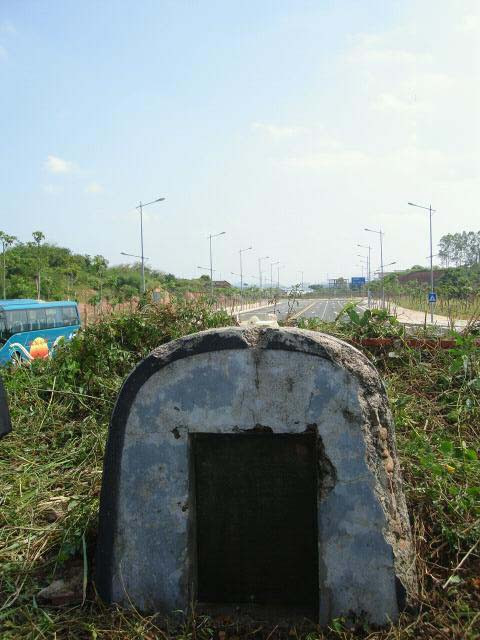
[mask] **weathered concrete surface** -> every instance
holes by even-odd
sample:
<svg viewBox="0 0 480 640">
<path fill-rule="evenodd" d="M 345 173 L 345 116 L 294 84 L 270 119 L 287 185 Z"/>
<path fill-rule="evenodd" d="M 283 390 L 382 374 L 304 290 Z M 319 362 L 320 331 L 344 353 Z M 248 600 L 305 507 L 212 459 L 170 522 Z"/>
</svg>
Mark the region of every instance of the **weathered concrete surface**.
<svg viewBox="0 0 480 640">
<path fill-rule="evenodd" d="M 189 433 L 236 433 L 266 424 L 276 433 L 301 433 L 308 429 L 316 429 L 320 446 L 319 477 L 323 478 L 318 494 L 319 618 L 321 623 L 353 613 L 379 625 L 396 619 L 416 584 L 408 518 L 402 490 L 393 428 L 385 392 L 376 370 L 361 353 L 349 345 L 327 335 L 295 329 L 249 328 L 228 328 L 196 333 L 158 348 L 133 371 L 123 387 L 113 414 L 104 468 L 97 561 L 97 587 L 105 600 L 149 611 L 187 610 L 195 589 L 194 496 L 189 481 Z"/>
</svg>

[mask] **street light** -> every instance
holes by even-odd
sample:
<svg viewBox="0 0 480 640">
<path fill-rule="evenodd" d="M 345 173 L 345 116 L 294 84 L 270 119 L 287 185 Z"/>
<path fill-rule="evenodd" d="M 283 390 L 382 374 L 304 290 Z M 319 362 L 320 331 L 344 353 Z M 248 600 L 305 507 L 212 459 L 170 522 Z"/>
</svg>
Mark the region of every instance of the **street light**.
<svg viewBox="0 0 480 640">
<path fill-rule="evenodd" d="M 221 232 L 216 234 L 211 234 L 208 236 L 209 240 L 209 244 L 210 266 L 210 280 L 211 298 L 213 301 L 213 272 L 212 251 L 212 238 L 215 238 L 226 234 L 225 230 Z"/>
<path fill-rule="evenodd" d="M 249 247 L 244 249 L 240 249 L 239 251 L 240 265 L 240 273 L 241 287 L 240 285 L 241 293 L 241 308 L 243 308 L 243 274 L 242 257 L 242 253 L 243 253 L 249 250 L 252 250 L 252 246 Z"/>
<path fill-rule="evenodd" d="M 242 253 L 243 253 L 249 250 L 252 250 L 252 246 L 249 247 L 244 249 L 240 249 L 239 251 L 240 263 L 240 268 L 241 288 L 240 286 L 242 292 L 243 289 L 243 274 L 242 257 Z"/>
<path fill-rule="evenodd" d="M 285 267 L 285 265 L 281 265 L 280 263 L 277 263 L 277 291 L 280 292 L 279 280 L 280 274 L 280 269 Z"/>
<path fill-rule="evenodd" d="M 372 307 L 371 306 L 371 293 L 370 289 L 371 269 L 371 246 L 369 245 L 365 245 L 357 244 L 358 247 L 368 249 L 368 254 L 367 275 L 368 285 L 367 292 L 368 304 L 368 308 Z"/>
<path fill-rule="evenodd" d="M 273 295 L 273 267 L 280 264 L 280 261 L 276 261 L 278 262 L 271 263 L 270 266 L 270 275 L 271 291 L 271 295 Z"/>
<path fill-rule="evenodd" d="M 210 267 L 197 266 L 197 269 L 202 270 L 207 272 L 211 272 Z M 216 269 L 215 271 L 214 269 L 213 272 L 217 273 Z"/>
<path fill-rule="evenodd" d="M 267 259 L 269 259 L 269 256 L 263 256 L 265 257 L 260 257 L 258 258 L 259 274 L 259 285 L 261 291 L 262 289 L 262 276 L 261 261 Z"/>
<path fill-rule="evenodd" d="M 430 244 L 430 280 L 431 287 L 430 289 L 430 293 L 434 294 L 434 286 L 433 263 L 433 254 L 432 231 L 432 213 L 437 210 L 432 209 L 431 205 L 425 206 L 419 205 L 408 201 L 408 205 L 423 209 L 429 211 L 429 222 Z M 433 301 L 429 301 L 430 308 L 431 322 L 433 325 L 433 313 L 434 303 Z"/>
<path fill-rule="evenodd" d="M 141 259 L 141 265 L 142 291 L 144 294 L 146 290 L 145 283 L 145 277 L 144 264 L 145 256 L 144 258 L 143 227 L 143 207 L 151 205 L 165 200 L 165 197 L 161 197 L 145 204 L 140 201 L 139 205 L 135 208 L 140 211 L 140 222 L 141 256 L 138 257 Z M 124 255 L 129 255 L 128 253 Z"/>
<path fill-rule="evenodd" d="M 397 264 L 397 261 L 393 261 L 393 262 L 385 264 L 386 265 L 383 265 L 384 268 L 390 266 Z M 381 273 L 381 271 L 375 271 L 375 273 Z"/>
<path fill-rule="evenodd" d="M 364 275 L 364 268 L 366 264 L 367 270 L 367 274 L 368 272 L 368 255 L 357 254 L 357 257 L 361 258 L 360 265 L 356 265 L 359 266 L 361 266 L 362 270 L 362 278 Z"/>
<path fill-rule="evenodd" d="M 380 238 L 380 249 L 381 265 L 382 287 L 382 308 L 385 308 L 385 291 L 383 279 L 384 272 L 383 257 L 383 237 L 384 233 L 381 229 L 377 231 L 378 230 L 374 230 L 367 228 L 363 229 L 368 232 L 372 232 L 378 234 Z"/>
<path fill-rule="evenodd" d="M 145 260 L 151 259 L 143 255 L 143 251 L 141 255 L 132 254 L 124 252 L 120 252 L 121 254 L 122 255 L 135 258 L 141 260 L 142 268 L 142 288 L 144 293 L 145 291 L 144 270 L 143 266 Z"/>
<path fill-rule="evenodd" d="M 142 258 L 142 256 L 134 254 L 132 254 L 124 252 L 120 252 L 121 254 L 122 255 L 136 258 L 141 260 Z M 149 260 L 150 258 L 143 256 L 143 260 Z"/>
<path fill-rule="evenodd" d="M 260 279 L 256 276 L 252 276 L 254 275 L 248 276 L 247 274 L 247 278 L 256 279 L 254 280 L 258 280 Z M 239 277 L 240 277 L 240 274 L 235 272 L 230 272 L 232 276 L 233 275 Z"/>
</svg>

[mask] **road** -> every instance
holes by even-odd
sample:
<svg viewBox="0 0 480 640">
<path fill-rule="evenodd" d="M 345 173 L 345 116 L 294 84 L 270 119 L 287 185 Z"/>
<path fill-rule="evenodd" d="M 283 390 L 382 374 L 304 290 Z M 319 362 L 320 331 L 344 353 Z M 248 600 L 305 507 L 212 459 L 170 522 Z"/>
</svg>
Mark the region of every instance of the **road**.
<svg viewBox="0 0 480 640">
<path fill-rule="evenodd" d="M 326 322 L 330 322 L 334 320 L 342 308 L 350 299 L 340 299 L 303 299 L 296 301 L 294 308 L 290 315 L 297 318 L 302 317 L 306 319 L 315 317 Z M 245 321 L 254 316 L 260 319 L 267 319 L 268 315 L 275 313 L 279 320 L 284 320 L 288 313 L 288 301 L 281 301 L 275 306 L 271 306 L 245 312 L 240 312 L 239 316 L 241 321 Z"/>
</svg>

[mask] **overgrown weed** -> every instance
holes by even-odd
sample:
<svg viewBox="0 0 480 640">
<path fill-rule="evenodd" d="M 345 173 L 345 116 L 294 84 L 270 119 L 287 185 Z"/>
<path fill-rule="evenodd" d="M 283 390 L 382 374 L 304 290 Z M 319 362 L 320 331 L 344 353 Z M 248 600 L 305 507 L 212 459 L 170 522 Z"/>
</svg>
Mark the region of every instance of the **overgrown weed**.
<svg viewBox="0 0 480 640">
<path fill-rule="evenodd" d="M 188 616 L 181 625 L 169 625 L 158 618 L 102 605 L 89 581 L 83 605 L 48 607 L 37 601 L 38 591 L 55 579 L 85 566 L 90 577 L 92 569 L 103 454 L 111 408 L 123 379 L 136 363 L 156 346 L 186 333 L 234 323 L 229 316 L 192 303 L 167 307 L 148 307 L 136 313 L 114 315 L 82 332 L 73 342 L 61 348 L 54 359 L 2 372 L 9 396 L 15 430 L 0 442 L 0 637 L 4 640 L 44 638 L 105 639 L 167 639 L 256 638 L 363 639 L 388 640 L 414 638 L 473 640 L 480 637 L 480 590 L 478 541 L 480 537 L 480 472 L 478 458 L 480 414 L 479 397 L 480 351 L 473 340 L 459 338 L 453 350 L 415 351 L 399 339 L 394 348 L 365 350 L 385 380 L 396 425 L 398 448 L 404 471 L 405 488 L 412 524 L 420 586 L 418 611 L 403 614 L 398 624 L 380 631 L 360 626 L 353 630 L 342 620 L 334 620 L 326 631 L 272 628 L 243 629 L 225 623 L 220 634 L 218 621 L 201 616 Z M 308 328 L 327 331 L 345 339 L 356 338 L 351 326 L 310 322 Z"/>
</svg>

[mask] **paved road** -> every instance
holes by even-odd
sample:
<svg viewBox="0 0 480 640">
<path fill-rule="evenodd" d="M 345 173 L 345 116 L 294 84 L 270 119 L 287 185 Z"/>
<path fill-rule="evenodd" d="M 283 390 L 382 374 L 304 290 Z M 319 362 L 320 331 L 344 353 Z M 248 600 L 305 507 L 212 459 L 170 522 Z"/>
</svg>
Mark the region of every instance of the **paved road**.
<svg viewBox="0 0 480 640">
<path fill-rule="evenodd" d="M 298 300 L 294 307 L 292 314 L 295 317 L 302 317 L 306 319 L 316 317 L 321 320 L 329 322 L 334 320 L 342 308 L 349 300 L 343 299 L 304 299 Z M 260 319 L 266 319 L 269 314 L 275 313 L 279 320 L 284 320 L 288 313 L 288 301 L 281 301 L 274 307 L 273 305 L 265 308 L 240 313 L 240 320 L 244 321 L 254 316 Z"/>
</svg>

